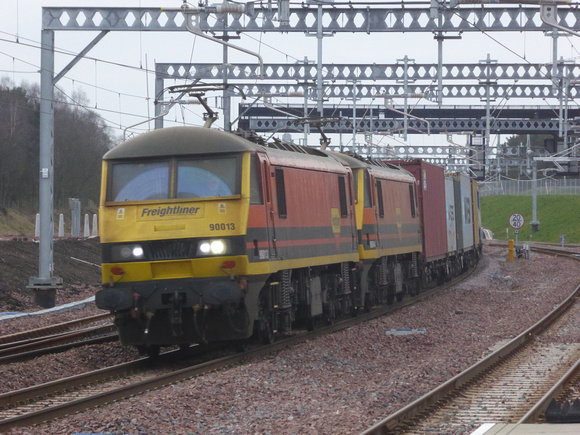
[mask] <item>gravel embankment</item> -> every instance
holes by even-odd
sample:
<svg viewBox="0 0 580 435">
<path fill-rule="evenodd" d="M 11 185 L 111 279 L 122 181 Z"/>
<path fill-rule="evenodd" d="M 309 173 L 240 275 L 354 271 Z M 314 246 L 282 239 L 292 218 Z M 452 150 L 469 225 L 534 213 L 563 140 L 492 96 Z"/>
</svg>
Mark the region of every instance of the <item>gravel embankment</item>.
<svg viewBox="0 0 580 435">
<path fill-rule="evenodd" d="M 351 434 L 359 432 L 422 395 L 473 364 L 500 342 L 512 338 L 538 320 L 573 291 L 580 278 L 580 269 L 576 263 L 534 253 L 531 261 L 521 259 L 512 264 L 505 261 L 506 249 L 486 247 L 484 256 L 477 271 L 463 283 L 425 301 L 362 325 L 301 344 L 253 361 L 245 365 L 223 370 L 34 428 L 14 429 L 13 434 L 67 434 L 81 432 L 146 434 L 265 433 Z M 50 379 L 126 360 L 132 352 L 119 349 L 118 345 L 104 345 L 39 358 L 35 361 L 3 367 L 3 378 L 10 389 L 29 384 L 32 373 L 39 372 Z M 426 333 L 398 336 L 386 335 L 386 328 L 426 328 Z M 561 340 L 579 342 L 578 328 L 570 328 L 570 336 Z"/>
</svg>

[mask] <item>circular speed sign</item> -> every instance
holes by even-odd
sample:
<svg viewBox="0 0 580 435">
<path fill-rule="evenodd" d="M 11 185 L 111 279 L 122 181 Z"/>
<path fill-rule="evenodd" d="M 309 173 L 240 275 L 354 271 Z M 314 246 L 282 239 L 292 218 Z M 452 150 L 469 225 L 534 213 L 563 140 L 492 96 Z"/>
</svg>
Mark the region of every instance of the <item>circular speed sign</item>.
<svg viewBox="0 0 580 435">
<path fill-rule="evenodd" d="M 510 226 L 515 229 L 519 229 L 523 227 L 525 221 L 523 216 L 519 213 L 515 213 L 510 216 L 509 221 Z"/>
</svg>

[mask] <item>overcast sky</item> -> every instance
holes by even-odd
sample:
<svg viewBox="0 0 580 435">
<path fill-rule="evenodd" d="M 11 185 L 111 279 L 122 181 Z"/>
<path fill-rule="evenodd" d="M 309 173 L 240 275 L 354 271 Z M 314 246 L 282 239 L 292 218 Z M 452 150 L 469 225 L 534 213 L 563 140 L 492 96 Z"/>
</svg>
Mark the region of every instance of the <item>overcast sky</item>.
<svg viewBox="0 0 580 435">
<path fill-rule="evenodd" d="M 153 116 L 154 78 L 153 70 L 155 62 L 222 63 L 222 48 L 215 43 L 184 32 L 110 32 L 95 48 L 57 84 L 69 96 L 78 91 L 84 92 L 90 108 L 97 109 L 117 135 L 122 135 L 124 129 Z M 2 13 L 0 17 L 0 76 L 7 77 L 18 85 L 25 81 L 29 83 L 39 83 L 41 18 L 41 8 L 51 6 L 88 7 L 105 6 L 128 7 L 163 7 L 180 8 L 182 0 L 119 0 L 115 1 L 81 0 L 2 0 Z M 323 63 L 393 63 L 407 55 L 417 63 L 437 63 L 437 44 L 432 34 L 424 32 L 413 34 L 340 34 L 323 39 Z M 500 63 L 550 63 L 552 59 L 552 39 L 540 33 L 495 32 L 489 36 L 478 33 L 464 33 L 462 40 L 449 40 L 444 43 L 444 63 L 477 63 L 485 59 L 488 53 Z M 300 34 L 248 33 L 232 43 L 260 53 L 266 63 L 293 63 L 307 56 L 311 61 L 317 58 L 317 43 L 315 38 Z M 79 53 L 98 33 L 87 31 L 71 32 L 57 31 L 55 43 L 58 52 L 54 59 L 57 74 L 73 57 L 62 52 Z M 176 106 L 165 119 L 165 125 L 202 125 L 201 108 L 188 106 L 181 109 Z M 577 37 L 559 38 L 558 56 L 574 60 L 579 54 Z M 243 53 L 231 51 L 230 62 L 255 62 L 255 58 Z M 480 102 L 448 98 L 443 104 L 477 104 Z M 134 131 L 140 132 L 153 127 L 152 123 L 141 126 Z M 425 137 L 421 139 L 427 145 L 439 139 Z M 530 100 L 527 104 L 543 104 L 541 100 Z M 512 100 L 510 104 L 524 104 L 521 100 Z M 289 102 L 300 103 L 302 99 L 294 99 Z M 319 143 L 316 137 L 311 144 Z M 241 101 L 235 99 L 234 107 Z"/>
</svg>

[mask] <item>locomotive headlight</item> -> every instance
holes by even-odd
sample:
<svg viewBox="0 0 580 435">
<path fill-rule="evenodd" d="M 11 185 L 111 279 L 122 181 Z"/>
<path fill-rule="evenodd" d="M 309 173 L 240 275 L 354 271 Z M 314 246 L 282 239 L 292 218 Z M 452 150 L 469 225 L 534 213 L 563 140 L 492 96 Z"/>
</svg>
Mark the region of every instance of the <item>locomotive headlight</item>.
<svg viewBox="0 0 580 435">
<path fill-rule="evenodd" d="M 142 246 L 138 244 L 132 244 L 130 245 L 118 245 L 113 247 L 111 252 L 112 256 L 112 261 L 128 261 L 144 259 L 144 250 Z"/>
<path fill-rule="evenodd" d="M 132 255 L 136 258 L 142 258 L 144 253 L 143 248 L 140 246 L 138 245 L 134 247 L 132 251 Z"/>
<path fill-rule="evenodd" d="M 211 252 L 216 255 L 223 254 L 225 251 L 225 245 L 222 241 L 218 240 L 211 242 L 210 248 Z"/>
<path fill-rule="evenodd" d="M 198 248 L 198 255 L 220 255 L 224 254 L 227 250 L 227 246 L 225 240 L 207 240 L 199 243 Z"/>
<path fill-rule="evenodd" d="M 202 242 L 201 244 L 200 242 L 199 249 L 200 253 L 205 254 L 205 255 L 209 254 L 211 250 L 211 246 L 210 242 Z"/>
</svg>

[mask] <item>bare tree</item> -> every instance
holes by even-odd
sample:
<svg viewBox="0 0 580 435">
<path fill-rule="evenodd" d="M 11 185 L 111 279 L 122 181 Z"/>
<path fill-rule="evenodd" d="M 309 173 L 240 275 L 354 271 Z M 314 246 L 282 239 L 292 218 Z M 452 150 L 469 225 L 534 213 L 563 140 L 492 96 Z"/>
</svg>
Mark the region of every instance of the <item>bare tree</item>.
<svg viewBox="0 0 580 435">
<path fill-rule="evenodd" d="M 2 80 L 0 87 L 0 201 L 4 207 L 13 207 L 26 208 L 31 206 L 38 193 L 38 178 L 39 108 L 37 102 L 29 97 L 27 87 L 10 88 L 8 80 Z"/>
<path fill-rule="evenodd" d="M 107 127 L 100 117 L 92 111 L 85 109 L 87 102 L 86 96 L 81 92 L 77 92 L 72 97 L 74 105 L 61 98 L 55 108 L 55 203 L 65 207 L 69 197 L 79 198 L 83 204 L 97 206 L 99 197 L 101 173 L 101 163 L 103 154 L 112 147 L 112 140 Z"/>
<path fill-rule="evenodd" d="M 112 146 L 113 138 L 109 129 L 100 117 L 94 112 L 86 109 L 87 99 L 81 91 L 69 98 L 57 93 L 55 108 L 54 146 L 55 150 L 55 207 L 67 207 L 69 197 L 79 198 L 84 204 L 96 206 L 99 198 L 102 155 Z M 38 207 L 39 160 L 39 90 L 37 85 L 22 85 L 16 88 L 6 77 L 0 80 L 0 207 L 25 209 L 31 211 Z"/>
</svg>

